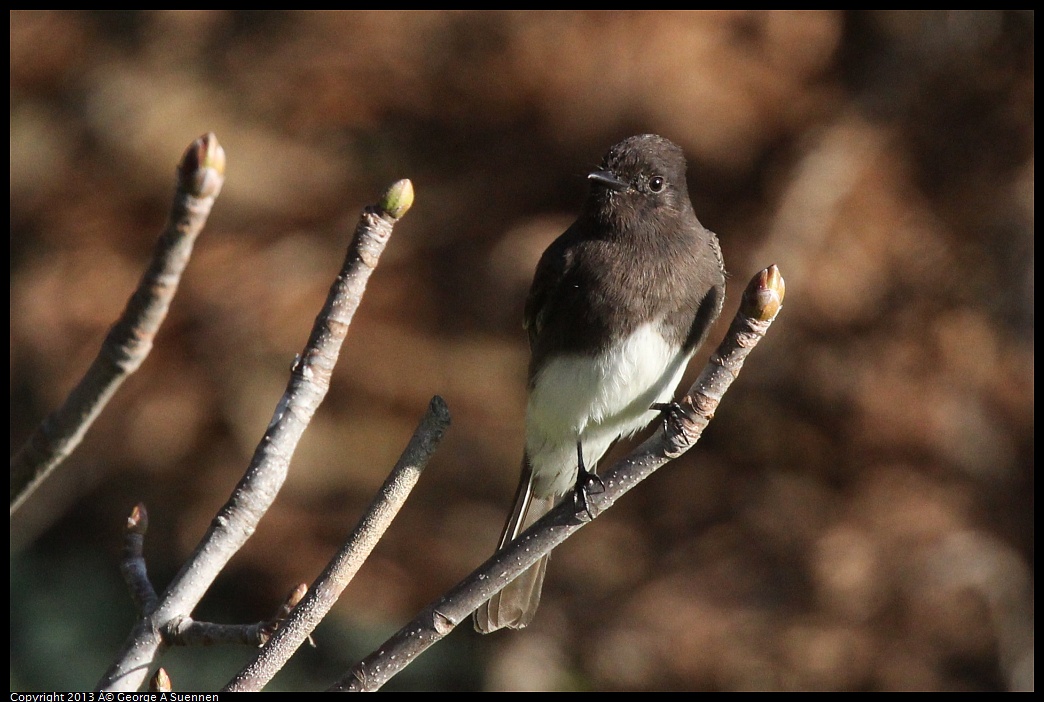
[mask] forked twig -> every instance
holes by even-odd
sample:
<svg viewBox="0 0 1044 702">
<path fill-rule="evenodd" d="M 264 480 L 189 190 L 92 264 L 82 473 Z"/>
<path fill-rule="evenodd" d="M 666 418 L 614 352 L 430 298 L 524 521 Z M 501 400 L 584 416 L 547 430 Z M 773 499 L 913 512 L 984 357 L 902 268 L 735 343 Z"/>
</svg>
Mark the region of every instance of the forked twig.
<svg viewBox="0 0 1044 702">
<path fill-rule="evenodd" d="M 293 364 L 288 385 L 244 475 L 194 551 L 152 611 L 140 618 L 114 662 L 98 684 L 98 691 L 126 691 L 139 689 L 160 648 L 167 644 L 162 633 L 173 623 L 190 615 L 223 568 L 248 539 L 273 502 L 288 473 L 289 465 L 300 439 L 329 388 L 331 375 L 349 326 L 359 306 L 368 281 L 390 237 L 395 223 L 412 206 L 413 186 L 407 179 L 390 186 L 377 206 L 367 207 L 361 216 L 344 263 L 315 322 L 307 344 Z"/>
<path fill-rule="evenodd" d="M 391 523 L 419 478 L 422 470 L 436 449 L 450 422 L 449 411 L 441 397 L 436 396 L 392 472 L 345 544 L 333 558 L 302 601 L 279 626 L 272 637 L 262 648 L 257 657 L 230 682 L 225 691 L 260 691 L 282 667 L 328 613 Z"/>
</svg>

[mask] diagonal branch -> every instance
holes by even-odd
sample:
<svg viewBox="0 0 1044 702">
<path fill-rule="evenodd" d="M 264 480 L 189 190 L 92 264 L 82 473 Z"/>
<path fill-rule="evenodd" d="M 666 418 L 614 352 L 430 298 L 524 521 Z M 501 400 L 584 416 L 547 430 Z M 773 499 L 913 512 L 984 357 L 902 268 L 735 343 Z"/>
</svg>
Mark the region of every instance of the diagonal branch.
<svg viewBox="0 0 1044 702">
<path fill-rule="evenodd" d="M 449 411 L 441 397 L 434 396 L 428 410 L 389 477 L 348 540 L 313 585 L 304 599 L 279 626 L 273 636 L 262 648 L 257 657 L 230 682 L 225 691 L 260 691 L 282 667 L 328 613 L 391 523 L 419 478 L 421 472 L 436 449 L 450 422 Z"/>
<path fill-rule="evenodd" d="M 331 375 L 352 318 L 359 306 L 369 278 L 377 264 L 397 222 L 413 203 L 413 188 L 409 180 L 401 180 L 391 186 L 376 207 L 368 207 L 361 216 L 344 263 L 315 322 L 307 344 L 293 364 L 288 385 L 244 475 L 194 551 L 161 598 L 155 610 L 138 621 L 112 666 L 97 685 L 103 691 L 138 690 L 161 647 L 165 645 L 161 631 L 177 617 L 189 616 L 226 564 L 248 539 L 273 502 L 288 473 L 289 464 L 300 439 L 329 388 Z"/>
<path fill-rule="evenodd" d="M 588 509 L 566 499 L 437 601 L 431 604 L 375 651 L 360 662 L 329 689 L 340 691 L 376 691 L 421 653 L 450 632 L 484 602 L 660 467 L 681 455 L 695 444 L 710 421 L 722 397 L 740 371 L 745 358 L 764 335 L 781 308 L 785 283 L 774 264 L 755 276 L 745 290 L 740 308 L 725 338 L 685 397 L 665 414 L 664 431 L 656 433 L 626 457 L 617 462 L 601 476 L 605 490 L 589 496 Z"/>
<path fill-rule="evenodd" d="M 62 405 L 48 416 L 11 460 L 11 517 L 52 472 L 80 443 L 93 422 L 126 378 L 139 368 L 151 350 L 155 336 L 163 322 L 189 260 L 196 239 L 203 227 L 224 182 L 225 153 L 212 132 L 199 138 L 188 147 L 178 167 L 177 188 L 168 221 L 158 241 L 150 264 L 128 302 L 122 315 L 109 332 L 95 360 Z"/>
</svg>

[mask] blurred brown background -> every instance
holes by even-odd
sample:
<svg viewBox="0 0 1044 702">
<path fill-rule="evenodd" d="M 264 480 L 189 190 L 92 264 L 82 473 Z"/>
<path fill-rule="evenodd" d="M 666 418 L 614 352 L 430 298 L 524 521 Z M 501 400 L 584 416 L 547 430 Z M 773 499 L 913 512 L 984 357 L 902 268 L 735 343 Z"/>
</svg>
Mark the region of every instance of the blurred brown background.
<svg viewBox="0 0 1044 702">
<path fill-rule="evenodd" d="M 136 283 L 167 213 L 177 159 L 195 136 L 214 130 L 228 154 L 227 180 L 154 352 L 113 401 L 84 443 L 11 525 L 11 688 L 73 690 L 93 686 L 129 629 L 133 612 L 118 575 L 119 527 L 135 502 L 145 501 L 153 518 L 146 551 L 156 586 L 164 587 L 242 475 L 340 263 L 358 212 L 396 178 L 413 179 L 417 203 L 396 230 L 353 326 L 329 396 L 305 436 L 275 507 L 196 613 L 216 621 L 254 621 L 268 616 L 292 585 L 315 578 L 390 468 L 433 393 L 445 397 L 455 418 L 449 436 L 397 521 L 308 649 L 273 684 L 273 689 L 321 689 L 490 554 L 510 503 L 521 449 L 527 345 L 519 320 L 539 252 L 574 218 L 586 190 L 585 175 L 609 145 L 631 134 L 656 131 L 680 143 L 690 158 L 690 189 L 698 215 L 721 239 L 731 280 L 719 340 L 752 273 L 776 262 L 787 280 L 787 304 L 696 449 L 656 475 L 553 556 L 541 611 L 531 629 L 481 638 L 461 626 L 392 684 L 403 689 L 896 689 L 999 690 L 1033 688 L 1033 437 L 1034 13 L 988 12 L 425 13 L 173 12 L 11 12 L 11 442 L 16 448 L 85 370 Z M 212 689 L 225 683 L 252 654 L 250 650 L 173 651 L 164 661 L 178 690 Z"/>
</svg>

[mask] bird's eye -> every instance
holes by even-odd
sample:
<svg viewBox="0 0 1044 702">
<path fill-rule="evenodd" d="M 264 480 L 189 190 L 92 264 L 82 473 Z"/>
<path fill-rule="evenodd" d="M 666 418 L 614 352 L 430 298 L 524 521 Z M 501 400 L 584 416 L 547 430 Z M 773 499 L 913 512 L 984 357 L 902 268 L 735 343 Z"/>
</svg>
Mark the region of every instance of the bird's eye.
<svg viewBox="0 0 1044 702">
<path fill-rule="evenodd" d="M 665 179 L 660 176 L 655 176 L 650 179 L 649 183 L 649 187 L 652 192 L 659 192 L 663 190 L 665 185 Z"/>
</svg>

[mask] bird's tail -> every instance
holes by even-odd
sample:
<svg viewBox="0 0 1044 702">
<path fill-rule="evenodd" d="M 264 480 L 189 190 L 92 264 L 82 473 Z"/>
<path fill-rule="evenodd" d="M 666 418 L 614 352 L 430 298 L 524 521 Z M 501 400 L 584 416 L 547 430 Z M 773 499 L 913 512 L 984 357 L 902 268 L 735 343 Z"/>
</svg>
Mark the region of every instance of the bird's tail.
<svg viewBox="0 0 1044 702">
<path fill-rule="evenodd" d="M 516 629 L 523 628 L 532 622 L 539 603 L 548 557 L 544 556 L 475 611 L 474 624 L 476 631 L 484 634 L 506 627 Z M 524 457 L 519 486 L 516 493 L 513 509 L 505 525 L 498 548 L 502 548 L 552 508 L 557 500 L 553 497 L 539 498 L 532 495 L 532 470 L 528 460 Z"/>
</svg>

